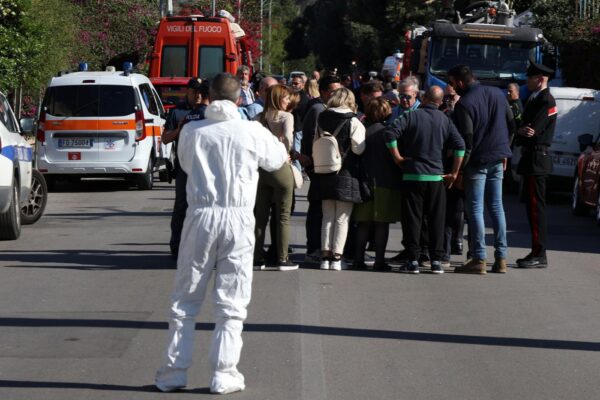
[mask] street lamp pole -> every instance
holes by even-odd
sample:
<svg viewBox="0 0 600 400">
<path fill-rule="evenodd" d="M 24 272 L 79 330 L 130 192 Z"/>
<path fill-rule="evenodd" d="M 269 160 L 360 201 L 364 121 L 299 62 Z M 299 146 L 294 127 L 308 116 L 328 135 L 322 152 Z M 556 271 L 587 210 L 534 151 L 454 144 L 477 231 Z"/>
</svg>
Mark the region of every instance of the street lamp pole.
<svg viewBox="0 0 600 400">
<path fill-rule="evenodd" d="M 212 0 L 212 12 L 211 16 L 215 16 L 216 14 L 216 0 Z"/>
<path fill-rule="evenodd" d="M 264 2 L 263 0 L 259 0 L 260 2 L 260 33 L 261 35 L 259 43 L 260 54 L 259 63 L 259 70 L 262 71 L 263 69 L 263 8 Z"/>
</svg>

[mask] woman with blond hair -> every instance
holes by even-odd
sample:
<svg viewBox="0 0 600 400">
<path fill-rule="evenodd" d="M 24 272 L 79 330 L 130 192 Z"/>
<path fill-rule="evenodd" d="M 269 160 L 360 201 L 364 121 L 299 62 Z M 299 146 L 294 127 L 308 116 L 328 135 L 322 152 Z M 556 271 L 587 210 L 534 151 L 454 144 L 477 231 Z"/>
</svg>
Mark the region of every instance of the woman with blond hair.
<svg viewBox="0 0 600 400">
<path fill-rule="evenodd" d="M 365 151 L 365 128 L 356 117 L 357 108 L 354 95 L 349 89 L 341 88 L 334 91 L 327 104 L 328 108 L 318 116 L 318 131 L 337 132 L 336 139 L 340 153 L 343 157 L 341 169 L 337 172 L 324 174 L 315 174 L 317 188 L 312 195 L 321 200 L 323 213 L 321 241 L 322 257 L 320 268 L 325 269 L 340 270 L 346 267 L 341 258 L 346 240 L 348 231 L 350 217 L 354 203 L 361 203 L 359 176 L 359 155 Z"/>
<path fill-rule="evenodd" d="M 254 263 L 255 269 L 264 269 L 265 264 L 264 253 L 265 230 L 273 207 L 274 225 L 275 229 L 272 235 L 272 246 L 277 253 L 276 268 L 282 271 L 298 269 L 298 265 L 288 260 L 288 249 L 290 229 L 290 222 L 294 188 L 294 178 L 289 161 L 280 169 L 273 172 L 259 171 L 259 178 L 256 201 L 254 212 L 256 220 L 255 231 L 256 241 L 254 255 Z M 293 109 L 295 98 L 293 93 L 287 86 L 277 84 L 268 89 L 263 113 L 259 117 L 259 121 L 273 133 L 285 146 L 288 153 L 293 143 L 294 125 L 294 120 L 290 111 Z"/>
<path fill-rule="evenodd" d="M 310 99 L 312 99 L 320 97 L 319 88 L 317 79 L 312 78 L 307 81 L 305 90 L 308 95 Z"/>
</svg>

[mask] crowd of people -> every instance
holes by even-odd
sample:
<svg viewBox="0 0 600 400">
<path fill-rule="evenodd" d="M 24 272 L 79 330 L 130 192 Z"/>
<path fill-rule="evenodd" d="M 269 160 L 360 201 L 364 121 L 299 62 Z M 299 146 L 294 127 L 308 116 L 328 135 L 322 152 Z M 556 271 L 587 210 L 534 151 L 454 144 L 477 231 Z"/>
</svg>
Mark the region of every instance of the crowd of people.
<svg viewBox="0 0 600 400">
<path fill-rule="evenodd" d="M 545 179 L 552 167 L 548 152 L 556 119 L 556 105 L 546 85 L 552 70 L 532 62 L 528 70 L 527 86 L 531 94 L 523 108 L 514 85 L 505 92 L 479 83 L 468 65 L 458 65 L 448 71 L 449 85 L 444 88 L 433 86 L 422 92 L 417 78 L 409 77 L 399 82 L 369 79 L 359 83 L 330 74 L 296 74 L 287 86 L 271 76 L 251 79 L 248 67 L 240 67 L 237 76 L 222 73 L 208 83 L 195 78 L 189 81 L 187 99 L 172 112 L 162 141 L 176 144 L 178 160 L 175 166 L 176 196 L 172 222 L 171 251 L 178 264 L 167 349 L 155 381 L 160 391 L 170 391 L 185 387 L 191 360 L 194 325 L 213 271 L 216 275 L 213 294 L 216 323 L 209 356 L 213 373 L 210 391 L 222 394 L 245 389 L 244 376 L 237 370 L 242 344 L 241 333 L 251 295 L 252 271 L 270 265 L 283 272 L 299 268 L 289 257 L 290 223 L 295 201 L 294 190 L 309 181 L 305 264 L 317 263 L 321 270 L 342 270 L 348 267 L 389 271 L 395 262 L 400 272 L 418 274 L 424 267 L 439 275 L 450 267 L 450 255 L 463 253 L 463 234 L 465 219 L 468 225 L 467 261 L 455 267 L 455 273 L 487 274 L 484 209 L 488 208 L 494 233 L 494 261 L 490 272 L 507 273 L 506 221 L 503 206 L 502 181 L 512 146 L 520 145 L 523 155 L 518 168 L 525 184 L 524 197 L 532 235 L 532 252 L 516 262 L 520 268 L 547 268 L 547 237 L 545 215 Z M 404 251 L 386 260 L 390 224 L 399 222 L 402 226 Z M 271 247 L 265 248 L 266 225 L 270 225 Z M 373 260 L 365 253 L 369 246 L 376 252 Z"/>
<path fill-rule="evenodd" d="M 305 264 L 318 264 L 321 269 L 341 270 L 349 268 L 388 271 L 398 264 L 400 271 L 416 274 L 424 267 L 439 275 L 449 268 L 451 255 L 463 255 L 463 227 L 468 220 L 466 263 L 455 268 L 455 272 L 485 274 L 486 270 L 484 207 L 489 210 L 494 230 L 494 261 L 491 271 L 505 273 L 507 261 L 506 224 L 502 199 L 502 180 L 513 145 L 527 138 L 516 129 L 523 125 L 523 108 L 517 83 L 510 84 L 505 94 L 496 88 L 480 85 L 468 66 L 462 65 L 449 70 L 449 85 L 444 88 L 434 86 L 422 92 L 418 78 L 411 76 L 400 81 L 389 78 L 382 80 L 366 75 L 360 80 L 314 71 L 309 79 L 304 73 L 293 74 L 289 83 L 258 73 L 251 76 L 248 66 L 239 67 L 236 77 L 242 86 L 237 104 L 241 119 L 258 121 L 285 145 L 290 162 L 273 172 L 260 171 L 254 213 L 256 220 L 253 266 L 258 271 L 270 266 L 283 271 L 298 269 L 298 264 L 290 260 L 290 223 L 295 204 L 295 188 L 308 180 L 308 209 L 306 217 L 306 247 Z M 175 140 L 182 126 L 191 120 L 202 118 L 208 102 L 208 83 L 193 78 L 189 85 L 187 102 L 172 112 L 162 139 L 166 143 Z M 176 198 L 172 222 L 171 252 L 176 259 L 186 209 L 185 190 L 186 174 L 176 166 Z M 334 138 L 334 150 L 341 161 L 338 169 L 320 171 L 312 152 L 326 137 Z M 393 257 L 385 258 L 391 223 L 402 224 L 404 250 Z M 545 88 L 549 74 L 544 66 L 533 64 L 530 70 L 530 91 L 535 92 Z M 540 258 L 542 267 L 546 265 L 544 245 L 533 243 L 531 255 L 517 264 L 526 267 L 531 257 Z M 540 221 L 532 221 L 532 237 L 538 241 L 546 235 L 539 232 Z M 265 250 L 266 226 L 270 227 L 271 245 Z M 367 248 L 375 252 L 375 258 L 366 253 Z M 530 219 L 538 213 L 528 211 Z M 544 200 L 538 196 L 536 207 Z"/>
</svg>

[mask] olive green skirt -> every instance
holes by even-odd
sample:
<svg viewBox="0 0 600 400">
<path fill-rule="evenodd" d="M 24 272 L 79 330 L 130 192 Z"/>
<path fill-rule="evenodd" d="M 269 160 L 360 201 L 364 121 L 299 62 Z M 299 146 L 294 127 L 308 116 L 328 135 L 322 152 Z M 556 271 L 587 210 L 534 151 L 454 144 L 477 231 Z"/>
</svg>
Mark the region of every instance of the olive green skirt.
<svg viewBox="0 0 600 400">
<path fill-rule="evenodd" d="M 371 201 L 354 205 L 352 216 L 352 220 L 356 222 L 384 222 L 391 223 L 400 221 L 401 211 L 401 194 L 400 190 L 394 190 L 375 186 L 373 199 Z"/>
</svg>

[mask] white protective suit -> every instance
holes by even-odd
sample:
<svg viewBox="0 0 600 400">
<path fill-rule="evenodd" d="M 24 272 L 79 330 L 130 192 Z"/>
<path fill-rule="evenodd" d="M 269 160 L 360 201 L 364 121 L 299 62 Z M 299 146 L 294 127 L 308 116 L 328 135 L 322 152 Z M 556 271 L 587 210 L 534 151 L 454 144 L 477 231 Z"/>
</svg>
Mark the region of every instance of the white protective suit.
<svg viewBox="0 0 600 400">
<path fill-rule="evenodd" d="M 210 388 L 212 393 L 226 393 L 245 389 L 244 376 L 236 370 L 242 346 L 241 333 L 251 295 L 255 220 L 253 211 L 256 197 L 259 167 L 271 172 L 280 168 L 288 158 L 284 145 L 258 122 L 242 120 L 235 104 L 229 101 L 214 101 L 207 107 L 205 120 L 192 122 L 185 125 L 180 134 L 178 148 L 178 155 L 181 167 L 188 175 L 187 190 L 188 207 L 183 228 L 170 319 L 168 345 L 164 362 L 157 372 L 155 384 L 161 391 L 170 391 L 187 386 L 187 370 L 191 365 L 196 316 L 199 312 L 214 267 L 217 267 L 213 294 L 215 325 L 209 353 L 210 364 L 213 372 Z"/>
</svg>

